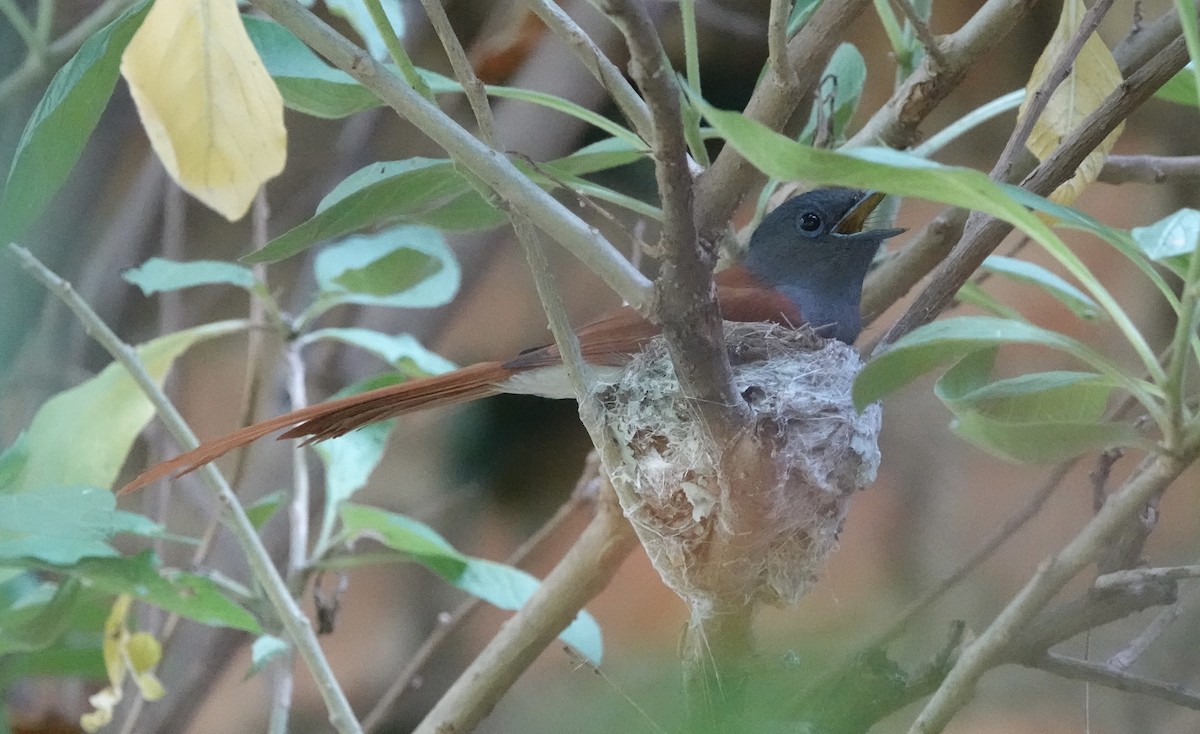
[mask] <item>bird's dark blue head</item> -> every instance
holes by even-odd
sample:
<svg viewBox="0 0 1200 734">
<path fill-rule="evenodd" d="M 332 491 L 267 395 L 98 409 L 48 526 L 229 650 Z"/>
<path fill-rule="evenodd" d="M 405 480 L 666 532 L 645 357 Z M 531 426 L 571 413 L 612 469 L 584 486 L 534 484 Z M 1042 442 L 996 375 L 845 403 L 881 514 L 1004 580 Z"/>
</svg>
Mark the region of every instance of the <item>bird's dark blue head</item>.
<svg viewBox="0 0 1200 734">
<path fill-rule="evenodd" d="M 752 234 L 744 264 L 748 272 L 758 280 L 780 291 L 796 304 L 806 321 L 823 336 L 852 344 L 860 330 L 859 307 L 865 276 L 879 246 L 885 239 L 900 233 L 903 229 L 870 229 L 869 218 L 884 198 L 881 193 L 839 188 L 813 190 L 789 199 L 767 215 Z"/>
</svg>

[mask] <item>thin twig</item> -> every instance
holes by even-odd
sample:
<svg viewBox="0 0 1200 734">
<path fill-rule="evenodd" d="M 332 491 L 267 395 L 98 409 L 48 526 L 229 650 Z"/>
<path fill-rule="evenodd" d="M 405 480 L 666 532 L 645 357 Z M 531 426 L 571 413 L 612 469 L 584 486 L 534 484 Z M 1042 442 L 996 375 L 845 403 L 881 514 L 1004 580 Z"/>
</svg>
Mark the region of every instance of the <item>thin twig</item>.
<svg viewBox="0 0 1200 734">
<path fill-rule="evenodd" d="M 308 620 L 296 603 L 232 490 L 215 467 L 210 464 L 201 468 L 201 478 L 218 497 L 223 506 L 223 515 L 241 548 L 251 571 L 278 615 L 288 636 L 297 647 L 310 670 L 328 709 L 331 723 L 342 734 L 357 734 L 361 731 L 343 691 L 337 682 Z M 149 399 L 173 436 L 186 450 L 198 446 L 198 439 L 143 366 L 133 348 L 123 342 L 74 291 L 70 284 L 58 277 L 23 248 L 10 244 L 9 249 L 35 278 L 65 302 L 83 323 L 88 332 L 125 369 Z"/>
<path fill-rule="evenodd" d="M 1160 580 L 1173 580 L 1200 578 L 1200 565 L 1129 569 L 1116 571 L 1099 576 L 1094 583 L 1094 589 L 1103 590 L 1126 586 L 1134 586 Z"/>
<path fill-rule="evenodd" d="M 423 642 L 387 689 L 363 719 L 363 729 L 368 734 L 379 730 L 386 722 L 386 717 L 423 668 L 447 640 L 458 630 L 467 617 L 484 603 L 479 597 L 470 597 L 449 614 L 439 618 L 437 627 Z M 549 537 L 558 531 L 567 520 L 581 507 L 591 499 L 577 490 L 568 499 L 540 528 L 508 556 L 504 562 L 510 566 L 518 567 Z M 590 459 L 588 465 L 580 479 L 580 484 L 589 479 L 594 479 L 598 465 Z"/>
<path fill-rule="evenodd" d="M 528 5 L 554 35 L 564 42 L 608 93 L 622 114 L 645 141 L 652 143 L 653 139 L 648 108 L 624 75 L 592 39 L 557 3 L 550 0 L 527 0 Z"/>
<path fill-rule="evenodd" d="M 116 18 L 137 0 L 107 0 L 70 31 L 49 45 L 43 59 L 28 57 L 22 65 L 0 81 L 0 108 L 4 108 L 11 98 L 24 91 L 29 87 L 49 77 L 64 63 L 97 31 Z"/>
<path fill-rule="evenodd" d="M 958 31 L 942 37 L 940 44 L 943 61 L 939 66 L 928 54 L 921 64 L 848 142 L 847 147 L 878 145 L 904 149 L 912 145 L 918 138 L 920 124 L 961 82 L 967 71 L 973 67 L 978 59 L 1002 41 L 1016 24 L 1037 3 L 1024 0 L 988 0 Z"/>
<path fill-rule="evenodd" d="M 1057 464 L 1042 484 L 1017 512 L 1008 517 L 1000 528 L 982 545 L 938 584 L 909 605 L 887 628 L 862 647 L 866 649 L 882 648 L 905 630 L 910 623 L 946 593 L 957 585 L 999 549 L 1031 519 L 1037 515 L 1048 500 L 1060 487 L 1064 478 L 1077 463 L 1077 458 Z"/>
<path fill-rule="evenodd" d="M 9 21 L 16 33 L 27 46 L 28 54 L 35 59 L 45 57 L 45 47 L 41 43 L 33 26 L 25 15 L 16 4 L 15 0 L 0 0 L 0 11 Z"/>
<path fill-rule="evenodd" d="M 435 32 L 442 44 L 458 82 L 462 87 L 475 117 L 481 138 L 489 147 L 496 148 L 495 120 L 490 107 L 484 83 L 476 75 L 463 47 L 454 31 L 441 0 L 421 0 L 422 5 Z"/>
<path fill-rule="evenodd" d="M 1116 671 L 1125 671 L 1135 662 L 1157 641 L 1182 613 L 1183 609 L 1183 602 L 1181 600 L 1164 608 L 1159 613 L 1127 646 L 1110 657 L 1106 664 L 1110 668 Z"/>
<path fill-rule="evenodd" d="M 1200 694 L 1180 685 L 1156 680 L 1114 669 L 1104 664 L 1090 662 L 1054 653 L 1048 653 L 1043 657 L 1032 662 L 1031 666 L 1065 678 L 1097 684 L 1118 690 L 1150 696 L 1193 710 L 1200 710 Z"/>
<path fill-rule="evenodd" d="M 745 107 L 744 115 L 774 129 L 784 129 L 803 100 L 810 99 L 820 80 L 826 62 L 852 23 L 867 7 L 871 0 L 824 0 L 799 31 L 787 42 L 787 64 L 795 73 L 784 77 L 766 73 Z M 732 146 L 725 146 L 710 167 L 697 178 L 695 200 L 698 237 L 707 247 L 721 239 L 738 203 L 765 180 L 765 176 L 742 158 Z"/>
<path fill-rule="evenodd" d="M 927 55 L 932 58 L 935 68 L 946 67 L 947 61 L 941 50 L 940 44 L 925 21 L 920 16 L 912 5 L 910 0 L 891 0 L 891 4 L 901 12 L 913 29 L 918 39 L 921 43 Z"/>
</svg>

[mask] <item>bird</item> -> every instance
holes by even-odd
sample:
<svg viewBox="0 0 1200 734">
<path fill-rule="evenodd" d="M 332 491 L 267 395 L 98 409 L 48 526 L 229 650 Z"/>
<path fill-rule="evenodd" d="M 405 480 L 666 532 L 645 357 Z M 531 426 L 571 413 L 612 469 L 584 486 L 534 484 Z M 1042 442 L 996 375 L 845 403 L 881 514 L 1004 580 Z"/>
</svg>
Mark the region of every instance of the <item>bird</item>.
<svg viewBox="0 0 1200 734">
<path fill-rule="evenodd" d="M 869 228 L 885 193 L 844 188 L 819 188 L 793 196 L 768 213 L 752 233 L 743 262 L 715 274 L 717 299 L 723 320 L 737 322 L 772 322 L 792 327 L 808 325 L 821 337 L 852 344 L 861 330 L 859 308 L 865 276 L 882 242 L 905 230 L 892 228 Z M 147 469 L 117 492 L 123 495 L 164 478 L 186 474 L 236 448 L 286 428 L 280 439 L 302 438 L 310 442 L 331 439 L 367 425 L 421 409 L 470 401 L 502 393 L 530 394 L 553 398 L 574 398 L 558 348 L 552 344 L 523 351 L 510 360 L 477 363 L 463 368 L 313 405 L 247 426 Z M 576 330 L 580 352 L 600 381 L 611 381 L 661 328 L 627 305 Z"/>
</svg>

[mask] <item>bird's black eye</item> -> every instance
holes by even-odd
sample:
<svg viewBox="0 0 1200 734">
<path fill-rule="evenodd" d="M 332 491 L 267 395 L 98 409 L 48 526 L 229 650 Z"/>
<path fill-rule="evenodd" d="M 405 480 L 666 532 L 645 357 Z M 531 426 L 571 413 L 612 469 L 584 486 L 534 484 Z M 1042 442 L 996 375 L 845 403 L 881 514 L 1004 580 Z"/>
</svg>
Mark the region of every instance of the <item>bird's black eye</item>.
<svg viewBox="0 0 1200 734">
<path fill-rule="evenodd" d="M 819 229 L 822 223 L 820 216 L 810 212 L 801 215 L 798 221 L 801 230 L 807 232 L 813 232 Z"/>
</svg>

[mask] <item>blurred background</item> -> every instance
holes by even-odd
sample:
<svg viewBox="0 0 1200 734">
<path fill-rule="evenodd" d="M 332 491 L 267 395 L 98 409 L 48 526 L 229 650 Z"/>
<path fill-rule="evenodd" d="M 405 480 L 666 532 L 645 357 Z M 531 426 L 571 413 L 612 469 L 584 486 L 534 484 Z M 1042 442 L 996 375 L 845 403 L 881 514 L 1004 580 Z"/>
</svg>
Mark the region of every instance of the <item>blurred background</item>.
<svg viewBox="0 0 1200 734">
<path fill-rule="evenodd" d="M 878 482 L 855 498 L 841 541 L 821 580 L 796 608 L 767 610 L 757 622 L 762 655 L 817 668 L 830 665 L 880 630 L 909 602 L 949 573 L 1040 486 L 1047 471 L 1004 463 L 955 438 L 926 379 L 886 402 Z M 233 260 L 251 250 L 250 218 L 232 225 L 180 193 L 151 153 L 123 82 L 65 188 L 24 245 L 68 280 L 123 338 L 136 343 L 189 325 L 246 315 L 246 297 L 215 288 L 147 299 L 119 274 L 152 256 Z M 505 397 L 403 418 L 392 433 L 389 452 L 358 501 L 386 506 L 432 524 L 464 552 L 501 561 L 565 501 L 580 474 L 589 445 L 571 402 Z M 605 631 L 605 663 L 598 674 L 553 644 L 481 725 L 482 732 L 641 731 L 675 720 L 679 704 L 677 646 L 686 611 L 637 550 L 613 582 L 589 607 Z M 430 311 L 341 307 L 326 316 L 328 325 L 359 325 L 417 336 L 425 345 L 459 364 L 507 356 L 550 339 L 524 260 L 507 229 L 449 237 L 463 269 L 462 290 L 450 305 Z M 322 640 L 356 710 L 366 711 L 461 594 L 416 565 L 353 570 L 335 632 Z M 950 726 L 952 732 L 1179 732 L 1200 730 L 1200 713 L 1010 665 L 986 675 L 975 700 Z M 10 444 L 45 398 L 99 371 L 108 360 L 69 314 L 4 257 L 0 267 L 0 440 Z M 370 162 L 440 153 L 412 127 L 382 108 L 334 122 L 288 113 L 289 159 L 285 172 L 266 187 L 272 237 L 300 223 L 341 179 Z M 1094 457 L 1084 457 L 1031 525 L 913 625 L 892 652 L 899 662 L 921 662 L 942 644 L 954 619 L 981 629 L 1046 556 L 1091 516 Z M 250 661 L 244 638 L 188 624 L 161 669 L 170 696 L 144 713 L 146 731 L 260 731 L 267 717 L 263 678 L 244 681 Z M 478 3 L 450 0 L 446 9 L 486 80 L 552 92 L 609 115 L 616 113 L 583 67 L 515 0 Z M 766 59 L 767 0 L 697 2 L 705 96 L 722 109 L 742 108 Z M 199 435 L 211 438 L 237 427 L 245 374 L 246 341 L 228 337 L 199 347 L 182 359 L 168 387 Z M 1059 3 L 1041 2 L 921 127 L 927 135 L 991 99 L 1022 86 L 1058 19 Z M 386 731 L 407 732 L 508 616 L 486 607 L 442 648 L 398 706 Z M 576 120 L 519 102 L 495 101 L 502 147 L 541 160 L 561 156 L 600 136 Z M 1180 207 L 1200 204 L 1192 185 L 1094 185 L 1076 205 L 1116 228 L 1145 225 Z M 1157 347 L 1173 327 L 1146 282 L 1093 238 L 1068 231 L 1064 236 L 1134 315 Z M 1200 154 L 1194 111 L 1152 99 L 1130 119 L 1116 153 Z M 1193 563 L 1200 550 L 1194 472 L 1168 492 L 1147 552 L 1154 565 Z M 986 288 L 1033 320 L 1125 357 L 1119 335 L 1104 323 L 1082 322 L 1040 291 L 993 277 Z M 1137 669 L 1191 687 L 1200 685 L 1195 653 L 1200 612 L 1191 604 Z M 846 34 L 866 58 L 869 74 L 853 130 L 891 95 L 895 66 L 879 19 L 868 10 Z M 614 295 L 562 250 L 551 250 L 556 277 L 576 324 L 615 306 Z M 310 395 L 314 401 L 382 367 L 359 353 L 323 347 L 310 353 Z M 988 170 L 1002 148 L 1014 121 L 1009 113 L 944 150 L 938 160 Z M 266 440 L 253 448 L 240 487 L 249 499 L 287 484 L 291 461 L 286 447 Z M 5 167 L 48 78 L 41 75 L 0 101 L 0 164 Z M 199 534 L 214 510 L 201 486 L 186 480 L 173 484 L 169 513 L 176 532 Z M 55 710 L 72 721 L 80 712 L 85 692 L 33 680 L 17 691 L 19 711 Z M 449 74 L 443 53 L 416 3 L 405 2 L 404 44 L 419 65 Z M 310 252 L 269 268 L 269 283 L 284 305 L 304 303 L 313 291 Z M 1104 628 L 1063 648 L 1075 656 L 1104 660 L 1153 618 L 1153 612 Z M 1152 20 L 1172 3 L 1119 0 L 1100 30 L 1111 47 L 1129 32 L 1135 13 Z M 258 418 L 285 411 L 279 343 L 267 347 Z M 614 29 L 585 1 L 567 0 L 562 4 L 620 64 L 624 53 Z M 548 571 L 587 521 L 581 512 L 537 550 L 526 567 L 539 576 Z M 324 707 L 301 668 L 293 729 L 326 731 Z M 652 169 L 636 164 L 605 175 L 604 182 L 641 198 L 654 197 Z M 956 31 L 983 2 L 935 2 L 931 24 L 937 34 Z M 651 2 L 662 35 L 679 69 L 684 59 L 676 4 Z M 1012 348 L 1000 357 L 1004 373 L 1059 367 L 1056 355 Z M 0 78 L 21 64 L 24 48 L 12 29 L 0 23 Z M 905 201 L 897 225 L 917 230 L 941 209 L 933 203 Z M 129 476 L 171 448 L 154 430 L 130 460 Z M 56 25 L 70 29 L 97 1 L 60 2 Z M 246 573 L 226 537 L 212 562 L 238 578 Z M 150 514 L 163 500 L 159 489 L 128 498 L 130 508 Z M 899 312 L 902 303 L 879 319 L 860 341 L 873 341 Z M 461 98 L 443 97 L 444 108 L 468 125 L 469 113 Z M 875 730 L 904 731 L 913 713 L 903 710 Z M 1114 484 L 1137 463 L 1128 456 L 1113 469 Z M 282 518 L 275 518 L 266 530 L 282 549 Z M 1021 255 L 1053 268 L 1033 245 Z M 596 219 L 603 230 L 640 225 Z"/>
</svg>

